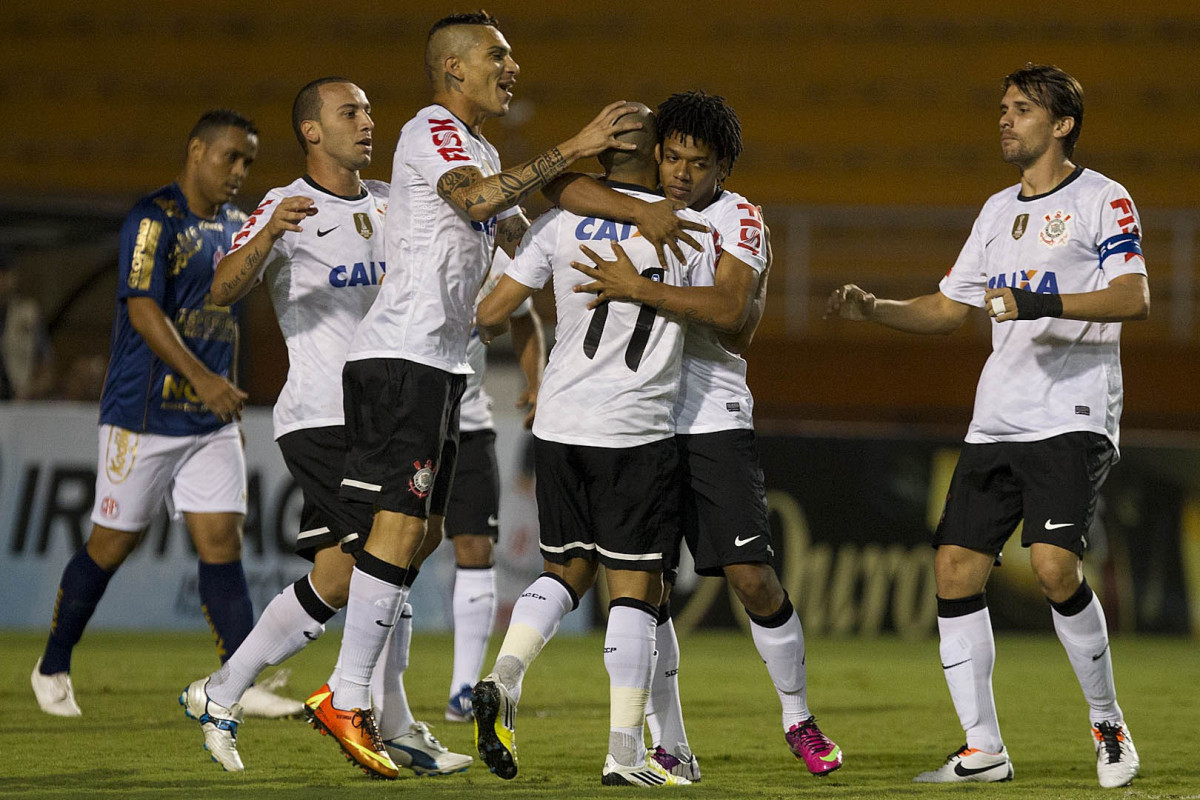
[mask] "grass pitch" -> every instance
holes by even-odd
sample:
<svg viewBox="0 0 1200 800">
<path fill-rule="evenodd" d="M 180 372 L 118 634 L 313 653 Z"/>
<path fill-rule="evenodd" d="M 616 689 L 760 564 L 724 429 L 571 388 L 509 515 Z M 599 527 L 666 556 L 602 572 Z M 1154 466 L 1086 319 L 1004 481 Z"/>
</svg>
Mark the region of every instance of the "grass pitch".
<svg viewBox="0 0 1200 800">
<path fill-rule="evenodd" d="M 703 769 L 703 783 L 673 791 L 695 798 L 897 797 L 1046 798 L 1200 798 L 1200 769 L 1196 757 L 1196 715 L 1200 705 L 1200 659 L 1196 642 L 1181 639 L 1117 638 L 1112 645 L 1119 694 L 1142 758 L 1142 774 L 1129 788 L 1104 792 L 1097 785 L 1087 711 L 1065 655 L 1053 636 L 999 636 L 994 687 L 1016 778 L 1008 784 L 957 786 L 913 785 L 913 774 L 937 766 L 963 739 L 941 675 L 936 640 L 813 640 L 808 645 L 809 698 L 823 728 L 846 751 L 846 766 L 826 779 L 813 779 L 786 748 L 779 723 L 778 701 L 747 634 L 701 633 L 683 639 L 681 681 L 689 737 Z M 89 634 L 75 653 L 73 680 L 85 717 L 70 721 L 40 714 L 27 681 L 45 635 L 6 632 L 0 659 L 0 797 L 192 798 L 196 797 L 347 798 L 407 795 L 422 798 L 610 798 L 640 790 L 601 787 L 599 779 L 607 744 L 608 690 L 600 635 L 558 638 L 546 648 L 527 678 L 516 728 L 521 773 L 514 781 L 501 781 L 477 763 L 465 774 L 430 780 L 403 775 L 393 784 L 370 781 L 345 761 L 334 743 L 298 720 L 249 720 L 240 727 L 239 748 L 248 769 L 241 775 L 227 774 L 208 759 L 197 724 L 185 718 L 175 699 L 187 683 L 216 667 L 211 641 L 203 634 Z M 471 725 L 442 722 L 451 660 L 450 636 L 416 634 L 406 684 L 413 709 L 452 750 L 474 754 Z M 340 632 L 332 631 L 288 663 L 293 671 L 288 693 L 301 698 L 324 682 L 335 658 Z"/>
</svg>

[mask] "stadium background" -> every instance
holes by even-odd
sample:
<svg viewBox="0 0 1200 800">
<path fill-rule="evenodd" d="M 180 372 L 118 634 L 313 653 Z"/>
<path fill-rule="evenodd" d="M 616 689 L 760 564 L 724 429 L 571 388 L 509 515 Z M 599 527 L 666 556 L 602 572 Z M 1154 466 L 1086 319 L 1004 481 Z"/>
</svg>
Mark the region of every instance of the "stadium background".
<svg viewBox="0 0 1200 800">
<path fill-rule="evenodd" d="M 1200 85 L 1193 44 L 1200 39 L 1200 8 L 1184 2 L 1090 4 L 885 2 L 630 3 L 577 0 L 571 4 L 491 2 L 522 67 L 510 115 L 484 128 L 507 164 L 516 163 L 567 137 L 612 99 L 638 99 L 653 105 L 672 91 L 697 87 L 726 96 L 742 117 L 746 147 L 729 184 L 765 207 L 776 250 L 767 315 L 748 359 L 784 577 L 812 632 L 850 635 L 894 629 L 915 637 L 933 632 L 927 537 L 970 412 L 976 378 L 990 346 L 982 314 L 953 336 L 922 338 L 820 320 L 824 299 L 832 287 L 851 279 L 884 296 L 929 292 L 952 262 L 983 199 L 1017 177 L 999 158 L 995 124 L 1001 76 L 1028 61 L 1058 63 L 1082 80 L 1088 110 L 1076 161 L 1121 181 L 1142 211 L 1154 306 L 1150 321 L 1125 326 L 1124 459 L 1111 477 L 1089 572 L 1117 630 L 1185 633 L 1200 627 L 1200 425 L 1194 376 L 1200 364 L 1196 299 Z M 287 123 L 294 90 L 312 77 L 339 73 L 359 83 L 374 103 L 376 160 L 366 176 L 386 179 L 398 129 L 427 99 L 420 58 L 426 29 L 442 14 L 475 6 L 431 1 L 290 7 L 227 1 L 170 3 L 10 1 L 0 19 L 0 95 L 10 112 L 0 144 L 0 244 L 15 251 L 23 293 L 38 299 L 47 317 L 64 383 L 108 355 L 118 223 L 135 197 L 174 178 L 188 128 L 210 106 L 232 106 L 255 119 L 263 133 L 260 154 L 240 201 L 244 207 L 294 176 L 300 155 Z M 86 505 L 87 473 L 95 461 L 91 407 L 11 405 L 0 418 L 0 578 L 4 627 L 44 626 L 51 604 L 24 587 L 53 582 L 86 522 L 58 510 Z M 243 304 L 243 380 L 255 403 L 270 405 L 284 378 L 287 359 L 264 292 Z M 1014 547 L 991 590 L 994 616 L 1004 626 L 1049 629 L 1049 618 Z M 719 583 L 692 585 L 685 623 L 735 624 Z M 262 553 L 247 549 L 268 598 L 272 579 L 303 570 L 268 539 Z M 183 590 L 191 560 L 176 530 L 169 547 L 141 552 Z M 108 611 L 112 593 L 96 622 L 114 627 L 157 626 L 137 603 Z M 249 448 L 274 459 L 263 409 Z M 519 460 L 520 444 L 508 444 L 509 463 Z"/>
</svg>

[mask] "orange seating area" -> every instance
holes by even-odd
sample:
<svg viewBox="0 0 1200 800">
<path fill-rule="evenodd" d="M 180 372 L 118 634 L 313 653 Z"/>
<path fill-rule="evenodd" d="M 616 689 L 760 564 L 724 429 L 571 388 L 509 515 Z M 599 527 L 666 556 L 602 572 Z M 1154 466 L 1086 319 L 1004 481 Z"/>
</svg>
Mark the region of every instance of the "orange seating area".
<svg viewBox="0 0 1200 800">
<path fill-rule="evenodd" d="M 907 339 L 867 326 L 820 323 L 824 298 L 834 286 L 851 279 L 887 295 L 932 291 L 966 236 L 975 211 L 988 195 L 1017 179 L 1000 160 L 995 124 L 1002 75 L 1029 60 L 1057 63 L 1081 78 L 1089 106 L 1077 160 L 1125 183 L 1142 209 L 1155 303 L 1151 321 L 1127 326 L 1127 372 L 1131 386 L 1127 414 L 1157 424 L 1200 424 L 1168 388 L 1195 363 L 1195 213 L 1172 211 L 1195 206 L 1200 152 L 1200 94 L 1195 87 L 1195 42 L 1200 40 L 1200 5 L 1174 0 L 1141 7 L 1101 0 L 1082 11 L 1021 0 L 981 5 L 914 0 L 901 6 L 877 0 L 850 3 L 730 2 L 702 0 L 681 4 L 576 0 L 570 3 L 487 4 L 499 16 L 522 69 L 511 114 L 485 128 L 508 164 L 522 160 L 569 136 L 607 102 L 622 98 L 656 103 L 673 90 L 701 88 L 727 96 L 742 117 L 747 148 L 729 184 L 767 208 L 777 250 L 768 311 L 752 356 L 752 386 L 771 415 L 961 417 L 989 340 L 982 320 L 946 340 Z M 205 108 L 229 105 L 255 118 L 262 132 L 261 153 L 246 190 L 247 202 L 294 177 L 301 158 L 288 124 L 292 96 L 304 81 L 326 74 L 344 74 L 365 88 L 375 105 L 377 157 L 368 177 L 388 178 L 391 149 L 401 125 L 428 98 L 421 56 L 427 27 L 453 7 L 429 0 L 281 6 L 228 0 L 147 5 L 119 2 L 61 3 L 9 0 L 0 21 L 0 92 L 11 115 L 0 143 L 0 198 L 131 198 L 174 177 L 187 130 Z M 245 366 L 257 399 L 268 400 L 283 373 L 266 301 L 251 304 L 265 354 Z M 836 369 L 856 357 L 892 372 L 887 381 L 866 385 Z M 943 355 L 961 351 L 962 385 L 931 391 L 947 378 Z M 1156 388 L 1145 399 L 1137 395 L 1133 376 Z M 769 366 L 804 360 L 789 371 Z"/>
</svg>

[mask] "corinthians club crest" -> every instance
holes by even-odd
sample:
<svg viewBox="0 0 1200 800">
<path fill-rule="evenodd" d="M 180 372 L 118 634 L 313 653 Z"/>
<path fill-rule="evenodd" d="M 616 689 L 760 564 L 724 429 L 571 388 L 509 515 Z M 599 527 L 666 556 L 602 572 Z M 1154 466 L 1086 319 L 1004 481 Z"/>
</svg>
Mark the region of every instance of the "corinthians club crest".
<svg viewBox="0 0 1200 800">
<path fill-rule="evenodd" d="M 1064 215 L 1063 211 L 1056 211 L 1053 216 L 1045 215 L 1045 224 L 1039 235 L 1039 239 L 1043 244 L 1052 247 L 1066 243 L 1069 238 L 1069 228 L 1067 224 L 1072 216 L 1068 214 Z"/>
</svg>

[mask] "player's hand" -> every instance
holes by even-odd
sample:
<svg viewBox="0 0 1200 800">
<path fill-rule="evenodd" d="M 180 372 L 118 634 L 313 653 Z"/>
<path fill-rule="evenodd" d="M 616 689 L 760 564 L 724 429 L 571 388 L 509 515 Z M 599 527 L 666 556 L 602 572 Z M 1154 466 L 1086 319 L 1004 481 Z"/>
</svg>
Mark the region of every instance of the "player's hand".
<svg viewBox="0 0 1200 800">
<path fill-rule="evenodd" d="M 279 202 L 266 226 L 266 230 L 273 240 L 278 240 L 287 232 L 301 232 L 300 222 L 318 212 L 314 202 L 311 198 L 302 196 L 293 196 L 285 198 Z"/>
<path fill-rule="evenodd" d="M 485 345 L 489 345 L 496 339 L 509 331 L 509 324 L 507 320 L 500 325 L 491 328 L 480 325 L 476 320 L 476 330 L 479 336 L 481 342 Z"/>
<path fill-rule="evenodd" d="M 589 283 L 577 285 L 573 288 L 574 292 L 592 293 L 598 295 L 587 307 L 593 309 L 608 301 L 636 301 L 635 295 L 640 281 L 644 280 L 619 243 L 614 242 L 611 247 L 616 258 L 612 261 L 606 261 L 585 245 L 580 246 L 581 251 L 594 263 L 590 265 L 573 261 L 570 266 L 593 280 Z"/>
<path fill-rule="evenodd" d="M 636 149 L 636 145 L 618 140 L 617 136 L 628 131 L 642 129 L 642 122 L 630 119 L 622 121 L 622 117 L 639 109 L 623 101 L 617 101 L 607 106 L 588 124 L 573 137 L 559 147 L 560 153 L 569 161 L 596 155 L 607 149 L 630 150 Z"/>
<path fill-rule="evenodd" d="M 854 321 L 865 321 L 870 319 L 875 308 L 876 297 L 853 284 L 847 284 L 833 291 L 828 301 L 824 319 L 835 316 Z"/>
<path fill-rule="evenodd" d="M 650 203 L 640 202 L 638 218 L 635 223 L 642 236 L 655 247 L 660 265 L 667 267 L 666 249 L 669 248 L 679 261 L 684 261 L 684 255 L 679 244 L 680 240 L 698 252 L 703 247 L 687 231 L 707 233 L 710 228 L 700 223 L 680 218 L 668 200 L 658 202 Z"/>
<path fill-rule="evenodd" d="M 523 425 L 525 429 L 532 429 L 535 417 L 537 405 L 538 386 L 527 385 L 519 397 L 515 405 L 519 409 L 525 409 L 526 413 L 523 420 Z"/>
<path fill-rule="evenodd" d="M 240 420 L 240 413 L 249 395 L 223 377 L 214 373 L 209 373 L 193 382 L 193 386 L 203 405 L 222 421 Z"/>
<path fill-rule="evenodd" d="M 1010 287 L 986 289 L 985 294 L 985 307 L 989 316 L 1000 322 L 1018 319 L 1020 313 Z"/>
</svg>

